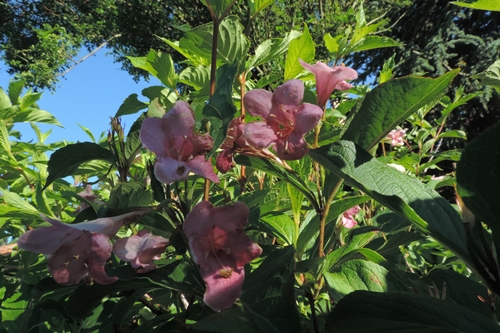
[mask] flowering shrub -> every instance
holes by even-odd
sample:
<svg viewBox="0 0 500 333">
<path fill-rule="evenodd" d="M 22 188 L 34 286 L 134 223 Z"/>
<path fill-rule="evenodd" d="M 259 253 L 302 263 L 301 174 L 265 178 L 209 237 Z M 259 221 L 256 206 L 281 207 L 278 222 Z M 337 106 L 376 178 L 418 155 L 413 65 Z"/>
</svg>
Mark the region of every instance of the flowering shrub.
<svg viewBox="0 0 500 333">
<path fill-rule="evenodd" d="M 500 125 L 496 124 L 460 151 L 443 151 L 443 139 L 465 139 L 465 133 L 445 127 L 450 112 L 477 95 L 442 96 L 460 70 L 452 70 L 436 78 L 409 76 L 391 80 L 394 58 L 384 66 L 380 85 L 362 86 L 354 82 L 358 72 L 341 64 L 352 53 L 382 47 L 402 46 L 393 39 L 379 35 L 382 23 L 367 24 L 362 8 L 358 8 L 352 26 L 337 36 L 324 35 L 325 45 L 333 58 L 314 63 L 315 45 L 308 29 L 312 21 L 299 31 L 254 46 L 244 33 L 245 29 L 235 16 L 227 16 L 233 2 L 207 0 L 213 22 L 187 31 L 180 41 L 162 40 L 187 58 L 181 66 L 172 62 L 171 55 L 152 51 L 145 57 L 130 58 L 132 64 L 158 78 L 165 87 L 155 86 L 142 91 L 148 102 L 139 101 L 135 93 L 127 98 L 112 120 L 109 135 L 99 142 L 44 144 L 46 135 L 33 123 L 39 143 L 9 141 L 19 135 L 16 124 L 29 119 L 56 125 L 58 120 L 35 105 L 41 94 L 28 91 L 21 97 L 23 82 L 12 81 L 7 93 L 0 89 L 0 148 L 3 168 L 0 172 L 0 229 L 4 236 L 0 253 L 2 321 L 0 331 L 103 332 L 306 332 L 500 332 L 495 316 L 496 296 L 500 295 L 498 202 Z M 245 20 L 249 20 L 274 2 L 251 1 Z M 143 111 L 127 133 L 118 117 Z M 458 210 L 437 192 L 456 194 Z M 284 72 L 283 78 L 267 73 L 270 68 Z M 74 187 L 80 183 L 86 188 L 82 193 Z M 496 82 L 494 76 L 481 82 Z M 456 172 L 446 167 L 456 163 Z"/>
</svg>

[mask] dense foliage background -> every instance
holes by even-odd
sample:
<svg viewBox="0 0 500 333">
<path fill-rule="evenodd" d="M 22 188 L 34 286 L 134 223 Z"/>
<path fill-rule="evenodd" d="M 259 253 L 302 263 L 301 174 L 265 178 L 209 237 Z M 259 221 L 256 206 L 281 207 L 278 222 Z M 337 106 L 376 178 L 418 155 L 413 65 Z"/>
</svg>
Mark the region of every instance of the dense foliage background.
<svg viewBox="0 0 500 333">
<path fill-rule="evenodd" d="M 500 332 L 497 319 L 500 278 L 498 255 L 500 248 L 500 125 L 499 5 L 483 0 L 455 4 L 447 1 L 320 1 L 316 2 L 255 0 L 241 1 L 40 1 L 6 1 L 0 5 L 1 56 L 9 72 L 18 78 L 0 90 L 0 284 L 1 332 L 390 332 Z M 134 78 L 154 76 L 162 83 L 139 92 L 123 92 L 127 97 L 111 120 L 108 136 L 91 142 L 45 142 L 51 133 L 41 131 L 37 123 L 60 125 L 55 116 L 37 106 L 44 90 L 57 91 L 57 80 L 83 60 L 75 58 L 83 47 L 91 53 L 105 46 Z M 21 141 L 18 123 L 30 123 L 37 136 L 36 142 Z M 131 129 L 124 130 L 120 116 L 137 115 Z"/>
</svg>

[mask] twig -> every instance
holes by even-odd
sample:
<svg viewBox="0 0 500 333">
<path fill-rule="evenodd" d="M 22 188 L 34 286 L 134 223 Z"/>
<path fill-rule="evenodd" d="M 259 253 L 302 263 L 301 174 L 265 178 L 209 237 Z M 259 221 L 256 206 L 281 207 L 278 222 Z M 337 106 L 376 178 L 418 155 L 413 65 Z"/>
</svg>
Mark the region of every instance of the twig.
<svg viewBox="0 0 500 333">
<path fill-rule="evenodd" d="M 118 37 L 121 37 L 121 34 L 116 34 L 104 42 L 95 49 L 85 56 L 79 60 L 77 61 L 73 61 L 76 63 L 62 73 L 60 74 L 55 75 L 57 76 L 64 76 L 70 71 L 76 67 L 76 66 L 84 61 L 88 58 L 93 55 L 98 51 L 105 46 L 112 40 Z"/>
</svg>

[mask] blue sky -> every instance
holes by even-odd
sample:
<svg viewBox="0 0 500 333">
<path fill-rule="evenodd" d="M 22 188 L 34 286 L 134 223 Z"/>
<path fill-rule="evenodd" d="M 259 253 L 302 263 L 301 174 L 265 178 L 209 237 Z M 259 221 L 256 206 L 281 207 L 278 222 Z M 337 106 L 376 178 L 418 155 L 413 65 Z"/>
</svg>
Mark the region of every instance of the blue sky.
<svg viewBox="0 0 500 333">
<path fill-rule="evenodd" d="M 154 85 L 162 85 L 156 78 L 151 78 L 150 82 L 141 81 L 136 84 L 128 73 L 120 69 L 120 64 L 114 63 L 112 56 L 106 56 L 106 50 L 103 49 L 74 68 L 59 82 L 55 93 L 45 91 L 38 103 L 40 108 L 53 114 L 65 128 L 49 125 L 40 125 L 44 133 L 52 127 L 53 130 L 47 141 L 48 143 L 65 139 L 72 142 L 81 141 L 90 141 L 89 137 L 77 124 L 90 128 L 97 140 L 102 132 L 107 132 L 110 119 L 116 112 L 124 100 L 132 93 L 137 93 L 140 100 L 149 101 L 141 95 L 142 89 Z M 29 124 L 16 124 L 14 128 L 22 132 L 22 141 L 28 141 L 34 139 L 35 135 Z M 0 64 L 0 86 L 6 91 L 11 78 L 6 72 L 5 64 Z M 122 117 L 126 132 L 131 126 L 138 114 Z"/>
</svg>

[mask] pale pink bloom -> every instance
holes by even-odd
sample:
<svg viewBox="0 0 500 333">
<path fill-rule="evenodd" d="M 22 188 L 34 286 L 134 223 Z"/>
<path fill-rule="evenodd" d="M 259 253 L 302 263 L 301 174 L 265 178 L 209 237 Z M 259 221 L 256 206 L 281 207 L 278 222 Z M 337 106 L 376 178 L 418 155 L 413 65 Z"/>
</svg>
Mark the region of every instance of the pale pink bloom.
<svg viewBox="0 0 500 333">
<path fill-rule="evenodd" d="M 407 172 L 406 171 L 406 170 L 402 165 L 396 164 L 386 164 L 389 166 L 403 173 Z"/>
<path fill-rule="evenodd" d="M 391 146 L 400 146 L 404 145 L 404 138 L 406 131 L 407 130 L 399 129 L 395 129 L 397 130 L 392 130 L 388 133 L 386 137 L 391 141 Z"/>
<path fill-rule="evenodd" d="M 302 66 L 307 70 L 311 72 L 315 75 L 316 83 L 317 103 L 319 107 L 323 109 L 334 90 L 348 90 L 353 86 L 344 80 L 352 80 L 357 78 L 358 76 L 356 71 L 348 67 L 342 66 L 334 66 L 333 68 L 319 61 L 313 65 L 306 63 L 299 59 Z"/>
<path fill-rule="evenodd" d="M 93 202 L 100 205 L 104 205 L 106 203 L 103 201 L 99 200 L 97 196 L 94 193 L 90 184 L 87 184 L 84 190 L 76 194 L 79 196 L 91 202 Z M 80 212 L 89 207 L 90 206 L 86 202 L 82 202 L 78 208 L 76 212 Z"/>
<path fill-rule="evenodd" d="M 169 244 L 169 240 L 159 236 L 154 236 L 147 230 L 141 230 L 138 234 L 133 236 L 119 239 L 116 241 L 113 247 L 113 251 L 120 260 L 130 262 L 137 273 L 146 273 L 155 269 L 156 269 L 156 265 L 152 262 L 161 258 L 161 254 L 164 253 L 166 248 Z"/>
<path fill-rule="evenodd" d="M 161 118 L 154 117 L 145 119 L 142 125 L 140 133 L 140 139 L 146 148 L 152 151 L 156 154 L 157 158 L 155 165 L 155 175 L 157 179 L 167 184 L 178 181 L 187 179 L 190 172 L 197 174 L 214 182 L 218 183 L 219 179 L 213 170 L 212 165 L 210 160 L 206 160 L 204 154 L 211 150 L 213 143 L 213 139 L 207 134 L 202 134 L 194 133 L 195 120 L 194 113 L 187 102 L 182 101 L 178 101 L 169 112 L 168 112 Z"/>
<path fill-rule="evenodd" d="M 206 284 L 206 290 L 203 301 L 216 312 L 230 307 L 240 295 L 242 285 L 244 281 L 244 266 L 261 254 L 262 249 L 245 234 L 244 228 L 248 221 L 249 210 L 245 204 L 237 201 L 234 205 L 219 207 L 214 207 L 207 200 L 197 204 L 187 216 L 183 225 L 183 229 L 188 239 L 193 260 L 200 266 L 200 273 Z"/>
<path fill-rule="evenodd" d="M 444 175 L 442 176 L 438 176 L 432 175 L 431 178 L 431 180 L 442 180 L 446 177 Z"/>
<path fill-rule="evenodd" d="M 19 238 L 18 243 L 19 248 L 36 253 L 50 255 L 48 262 L 48 267 L 56 282 L 66 285 L 77 284 L 83 279 L 96 281 L 101 284 L 109 284 L 115 282 L 118 278 L 107 276 L 104 267 L 112 252 L 112 245 L 110 240 L 124 223 L 130 222 L 144 215 L 144 212 L 133 212 L 123 215 L 106 218 L 101 218 L 88 222 L 73 224 L 68 224 L 43 216 L 43 218 L 53 226 L 40 228 L 28 231 Z"/>
<path fill-rule="evenodd" d="M 256 89 L 252 90 L 245 95 L 243 101 L 246 109 L 251 115 L 260 117 L 265 121 L 246 124 L 243 134 L 248 144 L 258 149 L 266 148 L 273 144 L 278 157 L 283 160 L 294 160 L 302 158 L 308 151 L 307 144 L 303 136 L 314 128 L 319 122 L 324 112 L 318 106 L 307 103 L 302 103 L 304 91 L 304 85 L 302 81 L 298 80 L 290 80 L 275 89 L 274 93 L 261 89 Z"/>
<path fill-rule="evenodd" d="M 358 214 L 360 211 L 360 207 L 358 206 L 354 206 L 348 210 L 343 213 L 341 218 L 343 226 L 349 229 L 350 229 L 357 225 L 357 222 L 354 220 L 354 216 Z"/>
</svg>

